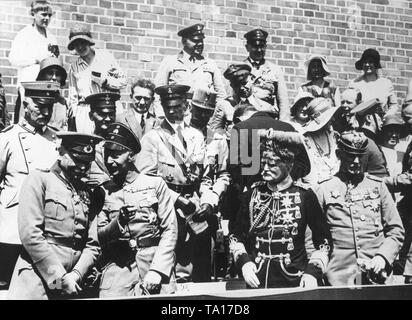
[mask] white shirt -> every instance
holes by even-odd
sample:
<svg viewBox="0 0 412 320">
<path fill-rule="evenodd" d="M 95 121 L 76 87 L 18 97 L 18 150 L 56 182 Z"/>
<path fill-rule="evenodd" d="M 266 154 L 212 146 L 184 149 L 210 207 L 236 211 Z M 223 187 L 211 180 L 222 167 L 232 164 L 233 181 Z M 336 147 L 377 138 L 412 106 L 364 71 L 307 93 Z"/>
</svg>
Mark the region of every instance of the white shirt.
<svg viewBox="0 0 412 320">
<path fill-rule="evenodd" d="M 9 56 L 9 60 L 12 66 L 17 67 L 17 80 L 18 86 L 21 82 L 30 81 L 35 81 L 40 70 L 40 64 L 35 62 L 36 60 L 41 61 L 46 58 L 52 56 L 48 49 L 49 44 L 56 45 L 57 43 L 56 39 L 50 32 L 46 31 L 47 38 L 45 37 L 38 31 L 36 27 L 32 25 L 28 25 L 18 32 L 12 44 Z"/>
<path fill-rule="evenodd" d="M 69 75 L 69 106 L 75 109 L 79 103 L 84 102 L 85 98 L 90 95 L 102 92 L 101 84 L 105 80 L 110 69 L 114 68 L 120 71 L 121 75 L 119 78 L 119 83 L 127 84 L 127 80 L 120 68 L 113 55 L 105 49 L 95 49 L 95 57 L 90 65 L 80 57 L 70 66 Z M 124 111 L 119 100 L 116 104 L 118 114 Z M 92 72 L 101 74 L 100 77 L 93 76 Z"/>
</svg>

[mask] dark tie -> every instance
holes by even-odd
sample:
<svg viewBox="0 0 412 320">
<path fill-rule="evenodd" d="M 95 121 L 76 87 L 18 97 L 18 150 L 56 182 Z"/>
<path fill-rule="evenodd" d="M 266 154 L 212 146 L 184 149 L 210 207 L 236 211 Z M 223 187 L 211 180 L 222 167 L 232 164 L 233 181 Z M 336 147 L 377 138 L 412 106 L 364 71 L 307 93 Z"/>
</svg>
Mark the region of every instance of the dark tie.
<svg viewBox="0 0 412 320">
<path fill-rule="evenodd" d="M 195 56 L 191 55 L 189 58 L 189 61 L 193 62 L 197 61 L 196 60 Z"/>
<path fill-rule="evenodd" d="M 145 122 L 144 115 L 143 116 L 142 114 L 141 119 L 140 125 L 142 129 L 143 131 L 145 127 Z"/>
<path fill-rule="evenodd" d="M 185 150 L 187 150 L 187 144 L 184 138 L 182 133 L 182 129 L 180 125 L 177 128 L 177 133 L 178 137 L 182 144 Z"/>
</svg>

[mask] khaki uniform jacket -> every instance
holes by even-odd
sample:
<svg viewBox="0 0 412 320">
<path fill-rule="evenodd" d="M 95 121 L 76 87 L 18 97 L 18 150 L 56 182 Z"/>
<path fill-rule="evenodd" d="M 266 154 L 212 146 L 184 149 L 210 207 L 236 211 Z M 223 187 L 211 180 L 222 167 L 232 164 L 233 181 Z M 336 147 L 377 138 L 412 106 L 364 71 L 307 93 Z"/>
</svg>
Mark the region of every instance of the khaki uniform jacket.
<svg viewBox="0 0 412 320">
<path fill-rule="evenodd" d="M 205 144 L 203 134 L 198 130 L 188 126 L 185 127 L 182 133 L 187 144 L 187 149 L 186 151 L 179 139 L 177 134 L 165 118 L 156 130 L 152 130 L 145 135 L 141 141 L 142 149 L 138 155 L 136 161 L 138 170 L 143 173 L 160 176 L 168 183 L 179 185 L 188 184 L 188 177 L 183 173 L 182 169 L 174 155 L 178 153 L 190 173 L 198 177 L 201 173 L 201 167 L 204 163 L 205 149 Z M 169 142 L 172 147 L 171 152 L 163 142 L 161 136 Z M 178 198 L 178 193 L 172 192 L 174 200 Z"/>
<path fill-rule="evenodd" d="M 9 298 L 16 299 L 42 299 L 53 298 L 56 293 L 48 289 L 59 289 L 59 279 L 66 273 L 76 269 L 83 278 L 94 264 L 100 252 L 97 236 L 97 224 L 96 213 L 90 210 L 98 210 L 99 205 L 95 202 L 90 193 L 90 189 L 82 182 L 75 185 L 68 182 L 62 175 L 61 170 L 56 163 L 50 171 L 35 171 L 30 174 L 23 184 L 20 201 L 18 219 L 19 233 L 24 249 L 17 262 L 10 285 Z"/>
<path fill-rule="evenodd" d="M 174 251 L 177 239 L 177 221 L 174 207 L 174 203 L 169 189 L 161 177 L 157 177 L 139 174 L 134 181 L 125 184 L 122 188 L 110 183 L 105 184 L 104 188 L 106 193 L 105 201 L 102 212 L 98 215 L 98 232 L 99 238 L 103 251 L 103 258 L 107 252 L 109 256 L 113 256 L 111 251 L 117 247 L 120 242 L 126 243 L 130 238 L 145 239 L 151 238 L 160 240 L 151 261 L 148 262 L 150 266 L 149 270 L 154 270 L 161 274 L 166 282 L 170 278 L 174 262 Z M 138 208 L 135 218 L 131 221 L 126 228 L 121 228 L 118 218 L 120 208 L 127 204 L 132 205 Z M 149 218 L 141 216 L 145 213 Z M 121 252 L 113 252 L 119 256 Z M 138 270 L 142 267 L 138 265 Z"/>
<path fill-rule="evenodd" d="M 279 119 L 283 121 L 289 121 L 290 117 L 290 111 L 288 97 L 288 92 L 285 79 L 284 78 L 284 74 L 280 67 L 277 66 L 267 60 L 257 68 L 251 62 L 249 58 L 247 58 L 243 61 L 252 67 L 252 81 L 255 83 L 252 87 L 252 95 L 256 98 L 272 104 L 274 109 L 273 111 L 279 114 Z M 263 111 L 269 111 L 268 109 Z"/>
<path fill-rule="evenodd" d="M 43 132 L 36 133 L 33 127 L 23 120 L 21 123 L 10 126 L 0 133 L 0 242 L 5 243 L 20 244 L 17 228 L 17 214 L 20 190 L 27 175 L 35 169 L 49 169 L 57 159 L 56 140 L 55 131 L 47 127 Z"/>
<path fill-rule="evenodd" d="M 189 92 L 192 93 L 197 88 L 213 88 L 217 95 L 217 99 L 223 99 L 226 97 L 226 93 L 222 76 L 220 71 L 216 64 L 213 60 L 206 58 L 192 62 L 187 58 L 190 56 L 182 51 L 176 55 L 166 56 L 159 66 L 154 82 L 156 86 L 177 84 L 182 85 L 187 85 L 191 87 Z"/>
<path fill-rule="evenodd" d="M 334 248 L 330 260 L 326 274 L 329 283 L 334 286 L 343 285 L 341 286 L 353 285 L 357 268 L 357 258 L 370 259 L 377 255 L 383 256 L 389 266 L 393 263 L 399 251 L 404 239 L 404 229 L 395 204 L 385 184 L 375 176 L 365 175 L 364 179 L 352 190 L 348 190 L 348 185 L 336 175 L 328 180 L 321 182 L 317 192 L 320 203 L 324 211 L 331 230 Z"/>
</svg>

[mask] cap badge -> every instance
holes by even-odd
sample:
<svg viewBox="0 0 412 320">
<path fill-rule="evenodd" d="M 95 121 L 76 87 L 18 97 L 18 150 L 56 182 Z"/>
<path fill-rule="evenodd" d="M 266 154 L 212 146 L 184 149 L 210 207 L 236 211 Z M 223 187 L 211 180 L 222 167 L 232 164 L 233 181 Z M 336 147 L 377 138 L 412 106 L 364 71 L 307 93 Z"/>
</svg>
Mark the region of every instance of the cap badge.
<svg viewBox="0 0 412 320">
<path fill-rule="evenodd" d="M 88 153 L 89 154 L 93 152 L 93 147 L 89 145 L 85 146 L 83 149 L 84 153 Z"/>
<path fill-rule="evenodd" d="M 113 134 L 118 134 L 119 132 L 120 131 L 116 128 L 117 129 L 113 130 Z"/>
</svg>

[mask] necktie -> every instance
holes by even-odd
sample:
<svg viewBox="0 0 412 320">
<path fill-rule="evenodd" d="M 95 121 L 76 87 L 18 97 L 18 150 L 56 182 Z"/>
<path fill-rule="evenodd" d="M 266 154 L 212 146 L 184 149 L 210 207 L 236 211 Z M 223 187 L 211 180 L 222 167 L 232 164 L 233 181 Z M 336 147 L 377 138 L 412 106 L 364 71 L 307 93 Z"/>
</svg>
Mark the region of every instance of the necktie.
<svg viewBox="0 0 412 320">
<path fill-rule="evenodd" d="M 187 150 L 187 144 L 184 138 L 182 133 L 182 129 L 180 125 L 177 128 L 177 133 L 178 137 L 182 144 L 185 150 Z"/>
<path fill-rule="evenodd" d="M 195 56 L 191 55 L 189 58 L 189 62 L 190 61 L 194 63 L 196 60 Z"/>
<path fill-rule="evenodd" d="M 144 115 L 143 116 L 142 114 L 141 119 L 140 125 L 142 129 L 143 131 L 145 127 L 145 122 Z"/>
</svg>

